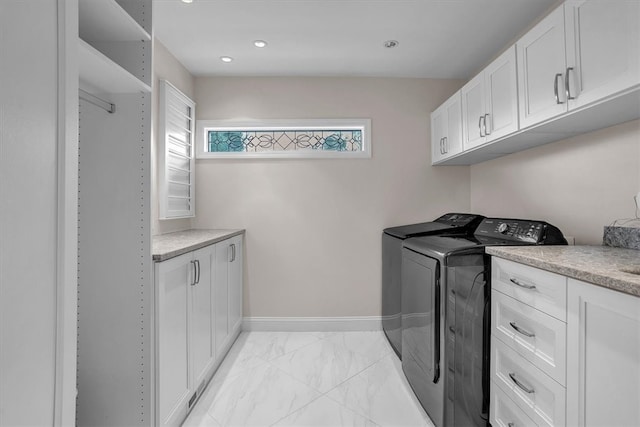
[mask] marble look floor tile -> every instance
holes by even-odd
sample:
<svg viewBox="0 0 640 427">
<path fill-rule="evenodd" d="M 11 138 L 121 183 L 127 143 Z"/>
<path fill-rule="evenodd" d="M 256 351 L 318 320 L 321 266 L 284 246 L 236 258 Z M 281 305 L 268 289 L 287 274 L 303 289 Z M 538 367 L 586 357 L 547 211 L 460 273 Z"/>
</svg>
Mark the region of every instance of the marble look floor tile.
<svg viewBox="0 0 640 427">
<path fill-rule="evenodd" d="M 382 331 L 366 331 L 364 332 L 342 332 L 334 334 L 326 338 L 327 341 L 343 345 L 344 347 L 361 355 L 371 362 L 377 361 L 391 353 L 393 351 Z"/>
<path fill-rule="evenodd" d="M 245 371 L 235 376 L 219 380 L 215 379 L 209 384 L 210 402 L 207 413 L 222 426 L 268 426 L 316 399 L 321 394 L 281 370 L 270 364 L 265 364 Z"/>
<path fill-rule="evenodd" d="M 378 425 L 366 418 L 337 403 L 333 400 L 323 396 L 317 399 L 276 423 L 274 426 L 281 427 L 294 427 L 315 426 L 319 427 L 352 426 L 379 427 Z"/>
<path fill-rule="evenodd" d="M 288 332 L 253 332 L 243 333 L 239 338 L 239 343 L 242 347 L 256 356 L 268 361 L 318 341 L 325 336 L 320 333 Z"/>
<path fill-rule="evenodd" d="M 242 341 L 238 340 L 234 344 L 225 357 L 223 361 L 215 372 L 214 379 L 219 380 L 233 376 L 266 363 L 267 361 L 255 355 L 245 346 Z"/>
<path fill-rule="evenodd" d="M 397 357 L 393 354 L 385 357 L 362 372 L 334 388 L 326 396 L 382 426 L 433 426 L 432 422 L 413 398 L 412 392 L 406 382 L 397 371 L 397 364 L 391 359 Z"/>
<path fill-rule="evenodd" d="M 202 413 L 195 411 L 195 407 L 191 414 L 190 414 L 182 425 L 182 427 L 223 427 L 218 423 L 208 414 L 206 412 Z"/>
<path fill-rule="evenodd" d="M 271 363 L 314 389 L 323 393 L 328 391 L 342 382 L 368 367 L 370 363 L 366 358 L 340 344 L 335 343 L 325 339 L 293 351 L 271 361 Z"/>
</svg>

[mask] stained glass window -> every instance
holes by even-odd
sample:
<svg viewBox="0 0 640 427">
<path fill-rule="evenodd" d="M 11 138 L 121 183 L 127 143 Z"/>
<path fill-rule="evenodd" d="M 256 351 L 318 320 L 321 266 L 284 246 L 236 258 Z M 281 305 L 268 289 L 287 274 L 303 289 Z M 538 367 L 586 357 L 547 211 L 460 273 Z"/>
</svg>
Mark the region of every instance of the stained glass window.
<svg viewBox="0 0 640 427">
<path fill-rule="evenodd" d="M 200 142 L 204 142 L 199 158 L 214 157 L 319 157 L 370 157 L 368 138 L 370 120 L 350 120 L 338 119 L 317 121 L 319 120 L 264 121 L 257 123 L 239 123 L 231 127 L 229 122 L 217 121 L 207 121 L 198 124 Z M 290 122 L 290 125 L 282 125 L 283 122 Z M 305 123 L 309 126 L 299 126 Z"/>
</svg>

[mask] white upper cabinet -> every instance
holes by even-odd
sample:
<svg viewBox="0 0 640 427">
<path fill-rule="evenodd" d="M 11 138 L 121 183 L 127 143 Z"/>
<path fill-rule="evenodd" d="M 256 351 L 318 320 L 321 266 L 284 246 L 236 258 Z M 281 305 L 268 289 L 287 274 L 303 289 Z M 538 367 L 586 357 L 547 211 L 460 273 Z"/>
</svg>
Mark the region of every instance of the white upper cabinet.
<svg viewBox="0 0 640 427">
<path fill-rule="evenodd" d="M 584 0 L 580 1 L 570 1 L 565 4 L 566 49 L 567 67 L 565 74 L 566 93 L 569 109 L 578 108 L 640 84 L 640 2 L 624 0 Z"/>
<path fill-rule="evenodd" d="M 465 150 L 475 147 L 502 137 L 518 130 L 518 108 L 515 47 L 511 47 L 462 88 L 463 146 Z"/>
<path fill-rule="evenodd" d="M 566 97 L 564 92 L 566 64 L 565 53 L 564 8 L 559 7 L 550 14 L 517 42 L 518 77 L 520 113 L 520 122 L 522 129 L 561 114 L 567 111 Z"/>
<path fill-rule="evenodd" d="M 636 0 L 567 0 L 539 22 L 502 55 L 461 89 L 462 100 L 463 151 L 454 155 L 438 156 L 439 139 L 432 138 L 433 164 L 452 165 L 468 165 L 635 119 L 640 118 L 640 2 Z"/>
<path fill-rule="evenodd" d="M 471 80 L 461 89 L 462 101 L 463 131 L 463 146 L 465 150 L 483 144 L 486 140 L 482 124 L 485 113 L 485 97 L 484 74 L 480 73 Z"/>
<path fill-rule="evenodd" d="M 599 101 L 640 84 L 639 50 L 640 46 L 640 3 L 636 1 L 618 0 L 577 0 L 568 2 L 554 11 L 517 42 L 520 101 L 520 121 L 523 128 L 540 123 L 565 113 Z"/>
<path fill-rule="evenodd" d="M 432 162 L 436 162 L 458 153 L 462 152 L 462 125 L 461 96 L 460 92 L 457 92 L 451 97 L 435 111 L 431 115 Z"/>
<path fill-rule="evenodd" d="M 488 142 L 495 140 L 518 130 L 518 108 L 517 85 L 516 54 L 516 47 L 511 47 L 489 65 L 484 71 L 485 94 L 486 98 L 485 107 L 486 111 L 483 120 L 484 132 Z"/>
</svg>

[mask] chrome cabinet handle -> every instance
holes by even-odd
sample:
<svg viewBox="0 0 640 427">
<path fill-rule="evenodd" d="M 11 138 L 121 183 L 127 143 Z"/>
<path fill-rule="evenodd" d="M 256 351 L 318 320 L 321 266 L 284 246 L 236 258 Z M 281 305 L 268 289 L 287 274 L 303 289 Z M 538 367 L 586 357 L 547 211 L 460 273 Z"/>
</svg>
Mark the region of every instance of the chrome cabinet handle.
<svg viewBox="0 0 640 427">
<path fill-rule="evenodd" d="M 190 263 L 192 264 L 193 268 L 193 279 L 191 284 L 189 285 L 194 286 L 197 284 L 197 268 L 196 264 L 197 260 L 191 260 Z"/>
<path fill-rule="evenodd" d="M 572 100 L 576 98 L 570 94 L 570 72 L 574 70 L 574 68 L 569 66 L 566 70 L 565 87 L 566 100 Z"/>
<path fill-rule="evenodd" d="M 515 322 L 509 322 L 510 326 L 519 333 L 525 336 L 530 338 L 535 337 L 535 334 L 528 331 L 518 326 L 517 325 Z"/>
<path fill-rule="evenodd" d="M 529 394 L 533 394 L 535 391 L 532 387 L 528 387 L 523 383 L 516 378 L 515 373 L 509 373 L 509 376 L 514 383 L 520 388 L 524 391 Z"/>
<path fill-rule="evenodd" d="M 491 129 L 490 131 L 491 126 L 488 126 L 487 123 L 487 117 L 490 117 L 490 114 L 488 113 L 483 116 L 484 117 L 483 121 L 484 120 L 485 131 L 485 135 L 490 135 L 491 133 Z"/>
<path fill-rule="evenodd" d="M 196 284 L 199 284 L 200 280 L 200 272 L 201 274 L 200 264 L 199 260 L 196 260 L 197 272 L 197 277 Z"/>
<path fill-rule="evenodd" d="M 444 154 L 443 149 L 443 138 L 440 138 L 439 145 L 440 143 L 440 154 Z"/>
<path fill-rule="evenodd" d="M 520 287 L 531 290 L 536 289 L 536 286 L 534 285 L 527 285 L 520 282 L 517 279 L 513 278 L 509 278 L 510 282 Z"/>
<path fill-rule="evenodd" d="M 231 260 L 228 262 L 234 262 L 236 258 L 236 245 L 234 244 L 230 244 L 229 248 L 231 249 Z"/>
<path fill-rule="evenodd" d="M 484 117 L 485 116 L 480 116 L 479 119 L 478 125 L 480 133 L 480 137 L 484 137 L 485 135 L 483 134 L 482 125 L 482 121 Z"/>
<path fill-rule="evenodd" d="M 447 137 L 443 137 L 443 140 L 444 154 L 448 153 L 448 139 Z"/>
<path fill-rule="evenodd" d="M 554 78 L 554 91 L 555 99 L 557 104 L 563 104 L 564 102 L 559 100 L 558 82 L 558 78 L 561 77 L 562 77 L 562 73 L 557 73 Z"/>
</svg>

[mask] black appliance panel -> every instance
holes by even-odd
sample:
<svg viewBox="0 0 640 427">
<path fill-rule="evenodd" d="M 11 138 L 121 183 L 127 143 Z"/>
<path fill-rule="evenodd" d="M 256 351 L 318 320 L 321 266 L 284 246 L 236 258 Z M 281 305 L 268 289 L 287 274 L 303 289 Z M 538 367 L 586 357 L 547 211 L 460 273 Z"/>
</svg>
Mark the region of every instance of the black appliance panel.
<svg viewBox="0 0 640 427">
<path fill-rule="evenodd" d="M 403 259 L 402 272 L 402 347 L 403 355 L 402 362 L 403 370 L 411 377 L 419 377 L 425 381 L 410 383 L 422 405 L 426 410 L 443 406 L 443 395 L 442 391 L 440 351 L 441 343 L 440 325 L 441 321 L 440 263 L 434 259 L 426 257 L 407 249 L 403 249 L 402 254 Z M 441 385 L 436 388 L 425 386 L 425 383 Z"/>
<path fill-rule="evenodd" d="M 418 236 L 435 235 L 471 235 L 478 225 L 484 218 L 483 216 L 463 213 L 447 213 L 431 222 L 427 222 L 387 228 L 382 232 L 382 318 L 383 330 L 390 344 L 398 356 L 402 357 L 401 285 L 402 244 L 405 239 Z"/>
</svg>

